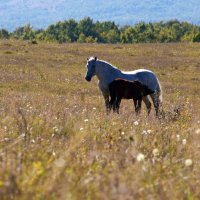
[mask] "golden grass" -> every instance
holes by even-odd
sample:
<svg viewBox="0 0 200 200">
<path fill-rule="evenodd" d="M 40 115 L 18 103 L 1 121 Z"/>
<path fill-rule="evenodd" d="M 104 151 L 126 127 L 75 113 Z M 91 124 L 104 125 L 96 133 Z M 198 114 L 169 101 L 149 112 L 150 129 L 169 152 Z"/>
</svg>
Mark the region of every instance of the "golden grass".
<svg viewBox="0 0 200 200">
<path fill-rule="evenodd" d="M 200 199 L 200 164 L 199 160 L 200 115 L 200 44 L 146 44 L 124 45 L 68 44 L 40 43 L 36 45 L 21 41 L 12 41 L 0 40 L 0 47 L 0 187 L 0 199 L 91 199 L 189 199 Z M 141 115 L 137 118 L 134 112 L 132 101 L 123 101 L 120 110 L 120 115 L 112 114 L 106 115 L 103 99 L 97 85 L 96 77 L 88 84 L 84 79 L 86 58 L 93 55 L 112 63 L 124 70 L 131 70 L 139 68 L 146 68 L 154 71 L 158 76 L 161 82 L 163 90 L 164 108 L 167 116 L 161 120 L 156 119 L 153 111 L 148 118 L 144 106 Z M 181 113 L 176 117 L 173 109 L 178 109 Z M 138 160 L 138 154 L 144 155 L 144 159 Z M 192 159 L 192 164 L 184 163 L 188 159 Z"/>
</svg>

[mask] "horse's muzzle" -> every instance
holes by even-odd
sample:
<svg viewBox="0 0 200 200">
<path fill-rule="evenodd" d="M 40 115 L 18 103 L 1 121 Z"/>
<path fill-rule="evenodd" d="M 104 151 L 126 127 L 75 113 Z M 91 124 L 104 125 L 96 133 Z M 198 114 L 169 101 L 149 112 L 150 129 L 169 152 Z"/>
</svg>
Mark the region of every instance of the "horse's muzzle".
<svg viewBox="0 0 200 200">
<path fill-rule="evenodd" d="M 91 81 L 91 77 L 87 76 L 85 78 L 88 82 Z"/>
</svg>

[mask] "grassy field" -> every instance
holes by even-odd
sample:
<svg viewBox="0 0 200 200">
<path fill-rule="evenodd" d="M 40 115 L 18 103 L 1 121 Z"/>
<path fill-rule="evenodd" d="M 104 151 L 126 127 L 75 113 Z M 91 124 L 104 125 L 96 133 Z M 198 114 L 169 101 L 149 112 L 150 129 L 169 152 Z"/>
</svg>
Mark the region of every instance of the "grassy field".
<svg viewBox="0 0 200 200">
<path fill-rule="evenodd" d="M 83 199 L 92 200 L 96 199 L 127 200 L 131 199 L 152 200 L 160 199 L 165 200 L 182 199 L 187 200 L 200 199 L 200 60 L 200 44 L 145 44 L 123 45 L 73 44 L 40 43 L 35 45 L 27 42 L 0 40 L 0 199 L 41 200 L 67 199 L 78 200 Z M 154 71 L 159 77 L 163 90 L 163 104 L 166 116 L 162 119 L 156 119 L 154 109 L 148 118 L 144 103 L 140 117 L 135 115 L 132 101 L 122 101 L 120 115 L 114 114 L 106 115 L 103 98 L 97 86 L 97 79 L 95 78 L 89 83 L 85 81 L 86 63 L 86 58 L 94 55 L 111 63 L 123 70 L 133 70 L 139 68 L 146 68 Z M 173 111 L 178 109 L 178 114 Z"/>
</svg>

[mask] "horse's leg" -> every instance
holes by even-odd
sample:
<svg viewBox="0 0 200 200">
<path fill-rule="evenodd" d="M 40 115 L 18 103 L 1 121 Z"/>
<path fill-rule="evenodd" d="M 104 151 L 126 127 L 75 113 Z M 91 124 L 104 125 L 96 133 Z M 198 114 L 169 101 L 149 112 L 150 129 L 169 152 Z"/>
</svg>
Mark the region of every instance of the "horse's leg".
<svg viewBox="0 0 200 200">
<path fill-rule="evenodd" d="M 138 113 L 138 100 L 133 99 L 134 103 L 135 111 L 137 115 Z"/>
<path fill-rule="evenodd" d="M 111 110 L 113 106 L 114 105 L 110 103 L 109 98 L 109 92 L 102 91 L 102 96 L 103 94 L 106 109 L 106 110 L 107 113 L 108 115 Z"/>
<path fill-rule="evenodd" d="M 141 112 L 141 108 L 142 98 L 138 100 L 138 112 L 140 113 Z"/>
<path fill-rule="evenodd" d="M 109 93 L 103 93 L 104 101 L 105 101 L 105 105 L 107 113 L 111 111 L 110 110 L 112 109 L 112 104 L 110 104 L 109 99 Z"/>
<path fill-rule="evenodd" d="M 116 96 L 112 94 L 111 97 L 111 98 L 109 102 L 109 110 L 113 109 L 114 112 L 115 108 Z"/>
<path fill-rule="evenodd" d="M 148 114 L 150 114 L 151 108 L 151 103 L 148 98 L 147 96 L 143 96 L 142 100 L 143 100 L 147 108 L 148 112 Z"/>
<path fill-rule="evenodd" d="M 156 116 L 160 115 L 159 114 L 159 100 L 158 96 L 159 98 L 158 92 L 156 92 L 150 95 L 152 99 L 156 113 Z"/>
<path fill-rule="evenodd" d="M 113 104 L 113 112 L 116 112 L 117 108 L 117 99 L 115 97 L 115 100 Z"/>
<path fill-rule="evenodd" d="M 140 100 L 134 100 L 134 102 L 136 114 L 140 114 L 141 109 L 141 105 L 142 99 L 138 99 Z"/>
<path fill-rule="evenodd" d="M 137 111 L 136 112 L 137 109 L 137 100 L 133 99 L 135 110 L 136 113 Z"/>
<path fill-rule="evenodd" d="M 101 91 L 104 98 L 106 108 L 107 112 L 109 112 L 111 108 L 110 109 L 109 96 L 109 89 L 107 88 L 103 88 L 100 82 L 99 81 L 98 85 Z"/>
</svg>

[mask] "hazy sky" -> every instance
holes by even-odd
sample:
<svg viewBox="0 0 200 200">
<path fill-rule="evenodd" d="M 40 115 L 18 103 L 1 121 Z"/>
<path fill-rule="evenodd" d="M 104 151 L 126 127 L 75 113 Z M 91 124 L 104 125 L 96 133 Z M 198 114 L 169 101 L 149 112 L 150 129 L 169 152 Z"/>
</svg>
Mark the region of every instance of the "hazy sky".
<svg viewBox="0 0 200 200">
<path fill-rule="evenodd" d="M 60 20 L 72 18 L 79 20 L 87 16 L 99 21 L 111 20 L 121 25 L 128 24 L 134 24 L 140 21 L 157 21 L 175 19 L 183 21 L 188 21 L 193 23 L 200 24 L 200 0 L 148 0 L 116 0 L 112 1 L 104 0 L 33 0 L 0 0 L 0 28 L 5 28 L 12 30 L 19 26 L 29 23 L 33 25 L 34 27 L 39 28 L 45 27 Z"/>
</svg>

